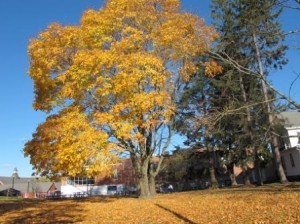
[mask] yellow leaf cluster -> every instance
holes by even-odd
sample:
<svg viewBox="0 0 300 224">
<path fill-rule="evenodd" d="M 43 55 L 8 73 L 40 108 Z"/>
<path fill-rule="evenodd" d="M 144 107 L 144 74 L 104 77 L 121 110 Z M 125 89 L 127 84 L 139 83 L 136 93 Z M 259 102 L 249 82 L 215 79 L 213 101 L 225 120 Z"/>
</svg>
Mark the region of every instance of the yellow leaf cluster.
<svg viewBox="0 0 300 224">
<path fill-rule="evenodd" d="M 212 60 L 213 61 L 206 62 L 205 65 L 205 72 L 208 77 L 215 77 L 215 76 L 223 71 L 223 68 L 219 65 L 218 64 L 218 63 Z"/>
<path fill-rule="evenodd" d="M 85 174 L 84 167 L 89 166 L 88 172 L 90 176 L 94 174 L 105 172 L 109 173 L 111 170 L 111 166 L 117 162 L 117 154 L 112 151 L 118 150 L 118 147 L 108 141 L 108 135 L 104 132 L 98 130 L 92 126 L 90 124 L 85 114 L 81 112 L 78 108 L 70 108 L 67 110 L 63 110 L 60 114 L 50 116 L 45 123 L 41 124 L 37 129 L 37 132 L 33 134 L 33 139 L 26 143 L 24 151 L 26 156 L 31 156 L 31 163 L 34 164 L 38 172 L 50 171 L 53 173 L 57 173 L 74 176 L 80 174 Z"/>
</svg>

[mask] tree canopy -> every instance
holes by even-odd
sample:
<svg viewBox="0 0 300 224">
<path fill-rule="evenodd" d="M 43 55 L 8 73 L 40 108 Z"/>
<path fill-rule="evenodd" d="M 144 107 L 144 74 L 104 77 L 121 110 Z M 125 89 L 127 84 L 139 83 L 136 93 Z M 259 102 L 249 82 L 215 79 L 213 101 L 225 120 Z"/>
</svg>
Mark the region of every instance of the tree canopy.
<svg viewBox="0 0 300 224">
<path fill-rule="evenodd" d="M 83 166 L 89 165 L 89 172 L 99 172 L 113 162 L 117 152 L 129 152 L 139 178 L 147 186 L 151 159 L 154 154 L 160 155 L 167 149 L 172 133 L 172 119 L 176 110 L 175 100 L 180 92 L 180 85 L 188 80 L 202 66 L 208 75 L 212 76 L 221 69 L 214 61 L 202 62 L 199 57 L 205 54 L 217 35 L 213 28 L 205 25 L 204 20 L 180 10 L 180 0 L 108 0 L 101 10 L 89 10 L 84 13 L 79 26 L 64 26 L 54 23 L 30 42 L 28 49 L 30 58 L 29 76 L 34 80 L 35 95 L 34 108 L 48 112 L 58 112 L 39 126 L 31 141 L 26 144 L 25 154 L 31 157 L 31 163 L 41 172 L 47 170 L 69 174 L 80 173 Z M 148 190 L 142 190 L 141 194 L 148 195 Z M 158 171 L 159 167 L 152 175 Z"/>
</svg>

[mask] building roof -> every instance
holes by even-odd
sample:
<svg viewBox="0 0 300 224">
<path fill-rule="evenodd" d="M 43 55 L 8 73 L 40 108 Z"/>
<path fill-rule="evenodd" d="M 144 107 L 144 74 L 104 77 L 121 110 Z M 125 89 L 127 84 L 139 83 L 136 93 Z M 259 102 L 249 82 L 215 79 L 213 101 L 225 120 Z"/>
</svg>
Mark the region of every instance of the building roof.
<svg viewBox="0 0 300 224">
<path fill-rule="evenodd" d="M 48 192 L 52 185 L 55 184 L 55 187 L 58 189 L 56 190 L 60 190 L 61 185 L 60 183 L 50 182 L 38 182 L 37 183 L 36 178 L 14 178 L 14 189 L 19 191 L 23 193 L 28 192 Z M 2 191 L 12 187 L 13 180 L 12 177 L 6 177 L 0 176 L 0 191 Z"/>
<path fill-rule="evenodd" d="M 12 177 L 8 177 L 0 176 L 0 185 L 12 185 L 13 178 Z M 14 178 L 14 182 L 15 184 L 22 183 L 27 183 L 32 181 L 36 178 L 28 177 L 26 178 Z"/>
<path fill-rule="evenodd" d="M 30 192 L 44 193 L 48 192 L 53 184 L 54 184 L 58 191 L 59 189 L 60 191 L 60 186 L 57 186 L 56 183 L 52 182 L 29 182 L 25 183 L 22 183 L 14 184 L 14 189 L 19 191 L 23 193 Z M 13 187 L 10 185 L 4 185 L 0 186 L 0 191 L 1 191 L 8 189 Z"/>
<path fill-rule="evenodd" d="M 287 127 L 300 127 L 300 111 L 285 111 L 287 112 L 282 112 L 279 117 L 283 119 L 284 121 L 284 126 Z"/>
</svg>

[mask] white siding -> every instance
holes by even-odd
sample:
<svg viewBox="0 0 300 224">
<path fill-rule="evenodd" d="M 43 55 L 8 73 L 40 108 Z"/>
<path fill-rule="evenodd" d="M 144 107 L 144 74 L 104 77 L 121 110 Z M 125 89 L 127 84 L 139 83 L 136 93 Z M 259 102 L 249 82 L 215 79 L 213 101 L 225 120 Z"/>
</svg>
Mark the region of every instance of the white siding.
<svg viewBox="0 0 300 224">
<path fill-rule="evenodd" d="M 89 194 L 94 195 L 107 195 L 107 185 L 102 185 L 100 186 L 91 186 L 89 190 Z"/>
<path fill-rule="evenodd" d="M 300 153 L 298 149 L 289 149 L 281 152 L 281 155 L 284 159 L 286 175 L 289 176 L 296 176 L 300 175 Z M 294 167 L 291 160 L 291 155 L 292 156 L 294 163 Z"/>
<path fill-rule="evenodd" d="M 68 185 L 65 185 L 61 186 L 61 192 L 62 194 L 70 197 L 77 193 L 81 193 L 86 194 L 87 190 L 88 189 L 88 194 L 91 195 L 108 195 L 109 193 L 107 189 L 109 188 L 107 187 L 112 185 L 103 185 L 99 186 L 95 185 L 89 185 L 87 189 L 87 186 L 85 185 L 75 185 L 77 186 L 66 184 Z M 117 193 L 123 192 L 124 188 L 124 185 L 120 184 L 119 185 L 115 185 L 113 186 L 117 186 Z"/>
<path fill-rule="evenodd" d="M 61 187 L 61 191 L 62 195 L 71 196 L 77 193 L 86 193 L 86 187 L 84 188 L 81 186 L 75 186 L 67 184 L 68 185 L 62 185 Z"/>
<path fill-rule="evenodd" d="M 292 128 L 286 128 L 288 132 L 290 143 L 291 144 L 290 147 L 296 147 L 298 144 L 299 146 L 298 141 L 298 133 L 300 133 L 300 127 L 294 127 Z"/>
</svg>

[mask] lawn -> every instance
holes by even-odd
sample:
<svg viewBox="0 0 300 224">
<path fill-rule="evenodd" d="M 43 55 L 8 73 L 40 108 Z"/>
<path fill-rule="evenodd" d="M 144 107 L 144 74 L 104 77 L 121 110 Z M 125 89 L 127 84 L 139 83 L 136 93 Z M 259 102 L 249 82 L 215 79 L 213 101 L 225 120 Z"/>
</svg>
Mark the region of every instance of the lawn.
<svg viewBox="0 0 300 224">
<path fill-rule="evenodd" d="M 0 196 L 0 201 L 7 200 L 5 201 L 18 200 L 23 200 L 19 197 L 12 197 L 8 196 L 10 197 L 4 196 Z"/>
<path fill-rule="evenodd" d="M 75 200 L 39 200 L 35 199 L 0 201 L 0 223 L 72 223 L 175 223 L 285 223 L 300 223 L 300 191 L 299 187 L 275 186 L 270 187 L 225 189 L 219 190 L 205 190 L 159 195 L 153 199 L 121 198 L 97 197 Z"/>
</svg>

